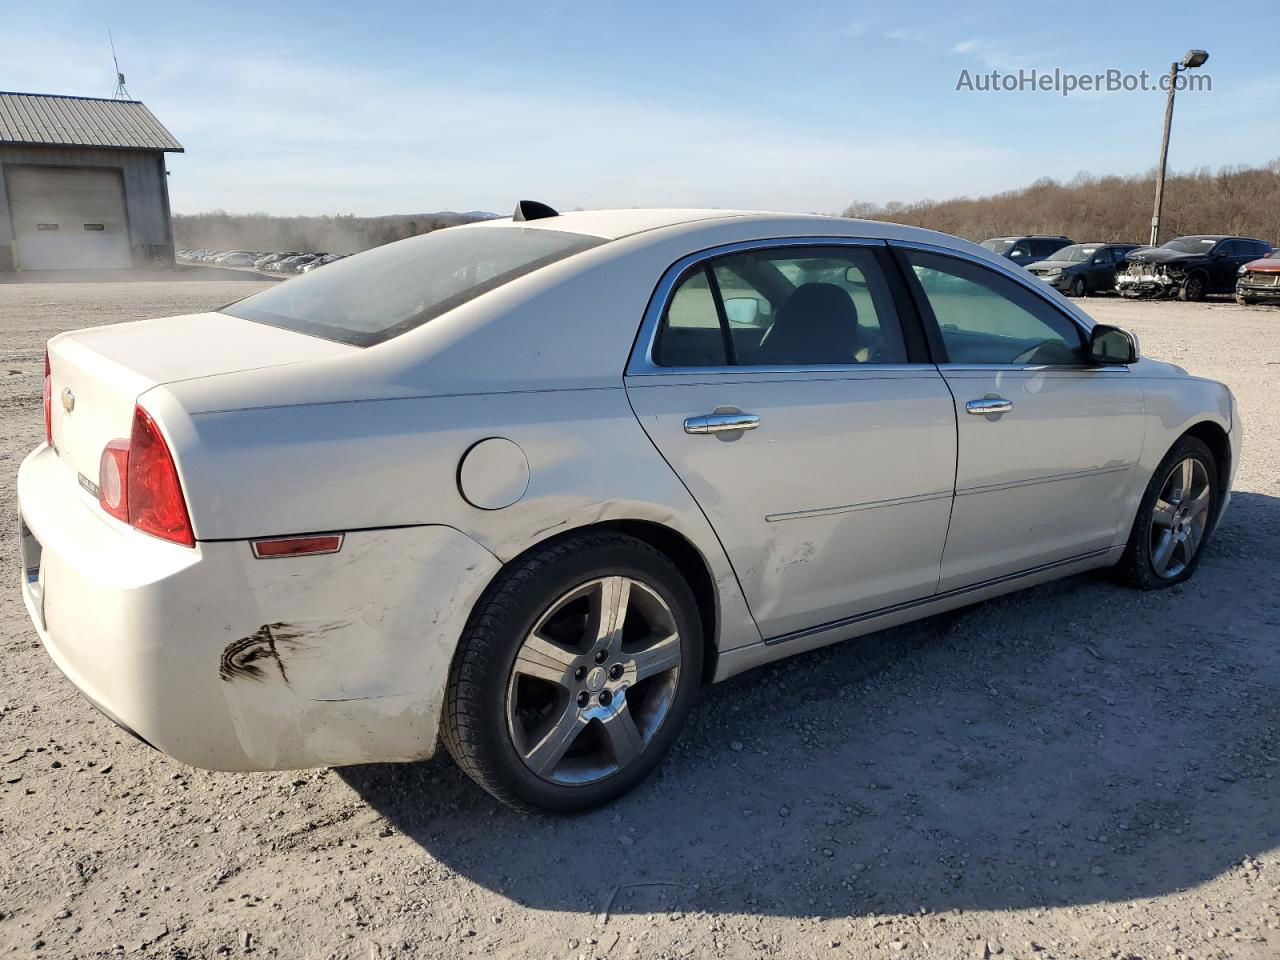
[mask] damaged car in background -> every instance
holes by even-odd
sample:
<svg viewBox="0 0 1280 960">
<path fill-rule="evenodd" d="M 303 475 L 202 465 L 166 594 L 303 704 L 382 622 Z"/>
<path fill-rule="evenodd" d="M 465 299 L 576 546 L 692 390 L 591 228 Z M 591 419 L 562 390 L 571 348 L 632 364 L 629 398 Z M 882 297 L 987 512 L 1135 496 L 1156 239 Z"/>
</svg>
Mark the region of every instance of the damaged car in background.
<svg viewBox="0 0 1280 960">
<path fill-rule="evenodd" d="M 1272 253 L 1271 245 L 1258 239 L 1217 235 L 1190 235 L 1171 240 L 1158 247 L 1143 247 L 1127 254 L 1127 267 L 1115 275 L 1115 287 L 1121 295 L 1132 298 L 1177 298 L 1186 301 L 1197 301 L 1212 293 L 1231 293 L 1235 291 L 1238 271 L 1246 263 Z"/>
<path fill-rule="evenodd" d="M 1250 305 L 1260 303 L 1280 303 L 1280 256 L 1274 251 L 1265 257 L 1245 264 L 1239 268 L 1235 292 L 1236 302 L 1242 305 Z"/>
<path fill-rule="evenodd" d="M 1138 589 L 1166 588 L 1191 577 L 1228 502 L 1242 433 L 1227 387 L 1141 355 L 1130 333 L 1101 324 L 1016 264 L 975 244 L 911 226 L 838 218 L 708 210 L 585 211 L 565 214 L 523 201 L 512 218 L 441 229 L 339 260 L 213 312 L 76 330 L 49 340 L 44 375 L 44 440 L 18 468 L 22 594 L 36 632 L 54 663 L 103 713 L 147 743 L 188 764 L 233 772 L 419 760 L 443 746 L 478 785 L 517 809 L 571 812 L 605 803 L 639 784 L 673 744 L 702 686 L 787 656 L 1099 567 Z"/>
</svg>

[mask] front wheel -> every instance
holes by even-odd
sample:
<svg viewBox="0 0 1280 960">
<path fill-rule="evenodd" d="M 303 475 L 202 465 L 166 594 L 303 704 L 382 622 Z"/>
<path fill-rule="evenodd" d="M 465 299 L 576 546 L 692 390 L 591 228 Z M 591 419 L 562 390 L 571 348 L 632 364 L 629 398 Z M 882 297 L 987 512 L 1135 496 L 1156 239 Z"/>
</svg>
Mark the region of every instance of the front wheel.
<svg viewBox="0 0 1280 960">
<path fill-rule="evenodd" d="M 1182 582 L 1193 574 L 1201 558 L 1205 542 L 1214 525 L 1218 501 L 1216 461 L 1206 444 L 1194 437 L 1185 436 L 1175 444 L 1154 473 L 1141 502 L 1125 552 L 1116 569 L 1122 580 L 1139 589 L 1160 589 Z"/>
<path fill-rule="evenodd" d="M 1077 276 L 1071 282 L 1069 289 L 1070 295 L 1075 298 L 1082 298 L 1086 296 L 1087 290 L 1087 285 L 1084 276 Z"/>
<path fill-rule="evenodd" d="M 611 532 L 570 536 L 514 562 L 485 592 L 467 624 L 450 672 L 441 735 L 454 760 L 477 783 L 502 802 L 525 812 L 574 813 L 605 804 L 633 788 L 655 767 L 677 737 L 700 683 L 701 629 L 697 606 L 688 584 L 666 556 L 639 540 Z"/>
<path fill-rule="evenodd" d="M 1187 277 L 1178 292 L 1179 299 L 1191 302 L 1199 301 L 1204 298 L 1206 291 L 1206 279 L 1202 273 L 1193 273 Z"/>
</svg>

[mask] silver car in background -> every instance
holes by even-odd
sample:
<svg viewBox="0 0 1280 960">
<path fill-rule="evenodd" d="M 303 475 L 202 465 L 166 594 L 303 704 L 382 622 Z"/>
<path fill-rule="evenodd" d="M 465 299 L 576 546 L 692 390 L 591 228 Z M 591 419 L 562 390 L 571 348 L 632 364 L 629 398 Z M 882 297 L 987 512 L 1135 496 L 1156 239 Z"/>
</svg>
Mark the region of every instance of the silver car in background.
<svg viewBox="0 0 1280 960">
<path fill-rule="evenodd" d="M 701 685 L 800 652 L 1070 574 L 1107 566 L 1137 588 L 1167 587 L 1191 576 L 1227 503 L 1242 434 L 1228 389 L 1140 355 L 1130 334 L 1101 325 L 1011 262 L 964 240 L 905 226 L 847 219 L 706 210 L 555 211 L 526 201 L 512 218 L 441 230 L 345 258 L 212 313 L 77 331 L 50 340 L 45 389 L 46 440 L 19 469 L 25 602 L 55 663 L 107 715 L 178 760 L 212 769 L 253 770 L 423 759 L 442 741 L 464 770 L 493 795 L 523 810 L 574 811 L 605 803 L 639 783 L 673 743 Z"/>
</svg>

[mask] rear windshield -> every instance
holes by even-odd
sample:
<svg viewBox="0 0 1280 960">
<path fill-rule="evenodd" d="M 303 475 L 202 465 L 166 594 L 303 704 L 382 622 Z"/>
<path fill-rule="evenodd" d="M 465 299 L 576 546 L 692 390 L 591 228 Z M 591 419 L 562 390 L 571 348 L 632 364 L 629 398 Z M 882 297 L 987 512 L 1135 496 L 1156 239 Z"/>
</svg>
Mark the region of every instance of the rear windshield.
<svg viewBox="0 0 1280 960">
<path fill-rule="evenodd" d="M 513 227 L 443 229 L 380 247 L 327 264 L 323 269 L 308 272 L 223 308 L 223 314 L 360 346 L 369 346 L 393 338 L 511 280 L 606 241 L 600 238 L 544 229 Z"/>
</svg>

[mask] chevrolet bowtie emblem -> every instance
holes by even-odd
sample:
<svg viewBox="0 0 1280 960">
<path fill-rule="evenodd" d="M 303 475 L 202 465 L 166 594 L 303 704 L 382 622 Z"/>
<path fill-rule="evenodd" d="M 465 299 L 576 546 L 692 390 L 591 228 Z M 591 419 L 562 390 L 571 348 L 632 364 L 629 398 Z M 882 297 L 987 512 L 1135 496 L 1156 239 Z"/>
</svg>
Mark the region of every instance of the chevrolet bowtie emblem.
<svg viewBox="0 0 1280 960">
<path fill-rule="evenodd" d="M 64 388 L 61 394 L 61 402 L 65 412 L 69 414 L 73 411 L 75 404 L 75 397 L 70 388 Z"/>
</svg>

